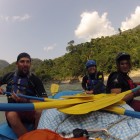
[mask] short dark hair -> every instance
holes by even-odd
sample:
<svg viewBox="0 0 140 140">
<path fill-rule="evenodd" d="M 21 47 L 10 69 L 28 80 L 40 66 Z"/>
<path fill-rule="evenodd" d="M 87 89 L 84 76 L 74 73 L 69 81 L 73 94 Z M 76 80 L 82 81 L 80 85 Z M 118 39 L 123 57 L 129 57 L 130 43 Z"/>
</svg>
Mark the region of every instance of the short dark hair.
<svg viewBox="0 0 140 140">
<path fill-rule="evenodd" d="M 29 54 L 25 52 L 21 53 L 17 56 L 17 63 L 21 58 L 25 57 L 30 59 L 31 62 L 31 58 Z"/>
</svg>

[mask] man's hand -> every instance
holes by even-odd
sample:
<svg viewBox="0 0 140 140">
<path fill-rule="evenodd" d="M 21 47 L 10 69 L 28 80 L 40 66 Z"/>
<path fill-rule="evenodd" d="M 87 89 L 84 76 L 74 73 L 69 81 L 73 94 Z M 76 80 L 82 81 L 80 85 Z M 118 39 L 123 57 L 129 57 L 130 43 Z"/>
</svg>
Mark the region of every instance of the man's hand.
<svg viewBox="0 0 140 140">
<path fill-rule="evenodd" d="M 11 98 L 15 100 L 17 102 L 21 101 L 20 100 L 20 96 L 19 98 L 14 92 L 11 94 Z"/>
<path fill-rule="evenodd" d="M 88 91 L 85 91 L 87 95 L 88 94 L 93 94 L 95 92 L 92 90 Z"/>
<path fill-rule="evenodd" d="M 25 103 L 29 103 L 29 100 L 25 98 L 18 97 L 17 94 L 13 93 L 12 92 L 11 96 L 16 102 Z"/>
<path fill-rule="evenodd" d="M 4 90 L 4 89 L 0 87 L 0 94 L 3 94 Z"/>
</svg>

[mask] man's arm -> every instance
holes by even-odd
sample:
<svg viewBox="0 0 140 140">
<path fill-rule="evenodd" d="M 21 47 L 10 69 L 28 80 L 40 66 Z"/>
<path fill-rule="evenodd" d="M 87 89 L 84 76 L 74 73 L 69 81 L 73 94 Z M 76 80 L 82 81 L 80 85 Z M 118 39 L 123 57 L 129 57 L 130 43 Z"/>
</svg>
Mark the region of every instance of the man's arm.
<svg viewBox="0 0 140 140">
<path fill-rule="evenodd" d="M 111 73 L 108 78 L 106 87 L 107 91 L 107 93 L 120 93 L 121 91 L 121 84 L 118 77 L 119 77 L 118 73 L 116 72 L 112 73 Z"/>
<path fill-rule="evenodd" d="M 119 75 L 115 74 L 113 75 L 112 76 L 108 78 L 107 85 L 107 89 L 109 89 L 108 92 L 110 89 L 110 93 L 117 93 L 117 94 L 122 92 L 122 86 L 121 82 L 124 82 L 120 80 Z M 128 101 L 132 100 L 134 97 L 134 93 L 131 93 L 127 95 L 122 99 L 127 102 Z"/>
<path fill-rule="evenodd" d="M 30 80 L 31 85 L 34 87 L 35 93 L 37 96 L 42 97 L 48 97 L 43 84 L 41 80 L 36 76 L 33 74 L 32 75 L 29 80 Z"/>
<path fill-rule="evenodd" d="M 0 94 L 3 94 L 3 90 L 4 91 L 2 87 L 1 89 L 1 86 L 8 83 L 8 82 L 11 78 L 14 73 L 15 72 L 11 72 L 9 73 L 8 73 L 5 75 L 1 77 L 0 78 Z"/>
<path fill-rule="evenodd" d="M 87 90 L 86 83 L 87 85 L 87 79 L 85 75 L 82 79 L 82 83 L 81 84 L 83 89 L 86 90 Z"/>
</svg>

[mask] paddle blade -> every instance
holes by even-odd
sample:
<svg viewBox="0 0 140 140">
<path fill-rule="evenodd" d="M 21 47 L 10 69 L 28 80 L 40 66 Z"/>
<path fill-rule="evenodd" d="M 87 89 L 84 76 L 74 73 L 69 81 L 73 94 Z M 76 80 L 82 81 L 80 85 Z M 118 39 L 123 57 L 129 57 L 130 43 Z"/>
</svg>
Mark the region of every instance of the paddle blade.
<svg viewBox="0 0 140 140">
<path fill-rule="evenodd" d="M 83 99 L 67 99 L 63 100 L 61 99 L 53 100 L 53 99 L 47 102 L 43 102 L 33 103 L 36 111 L 36 109 L 44 109 L 57 108 L 57 109 L 65 107 L 63 108 L 67 108 L 74 105 L 86 102 L 92 101 L 92 99 L 85 99 L 87 100 Z"/>
<path fill-rule="evenodd" d="M 89 99 L 87 98 L 93 99 L 93 101 L 100 99 L 106 96 L 108 97 L 114 95 L 114 93 L 110 94 L 100 93 L 102 94 L 93 95 L 95 94 L 79 94 L 68 96 L 62 96 L 62 98 L 67 99 L 74 99 L 78 98 L 81 99 L 79 98 L 85 99 Z"/>
<path fill-rule="evenodd" d="M 62 108 L 58 110 L 60 111 L 67 114 L 85 114 L 90 112 L 99 110 L 111 105 L 112 105 L 120 101 L 124 98 L 124 96 L 131 93 L 133 91 L 129 90 L 128 91 L 120 93 L 121 94 L 105 94 L 107 95 L 103 97 L 96 100 L 95 100 L 88 102 L 80 104 L 78 104 L 74 106 L 66 108 Z"/>
<path fill-rule="evenodd" d="M 52 84 L 50 90 L 52 95 L 54 95 L 58 92 L 59 88 L 59 85 L 57 84 Z"/>
</svg>

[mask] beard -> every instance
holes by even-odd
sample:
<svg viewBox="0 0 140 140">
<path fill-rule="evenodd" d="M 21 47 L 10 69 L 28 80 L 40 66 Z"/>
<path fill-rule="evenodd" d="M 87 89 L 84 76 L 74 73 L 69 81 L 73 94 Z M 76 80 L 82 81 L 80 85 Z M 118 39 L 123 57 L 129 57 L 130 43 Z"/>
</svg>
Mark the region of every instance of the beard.
<svg viewBox="0 0 140 140">
<path fill-rule="evenodd" d="M 18 70 L 18 75 L 23 76 L 27 76 L 30 72 L 30 70 L 28 69 L 20 69 L 22 70 Z"/>
</svg>

